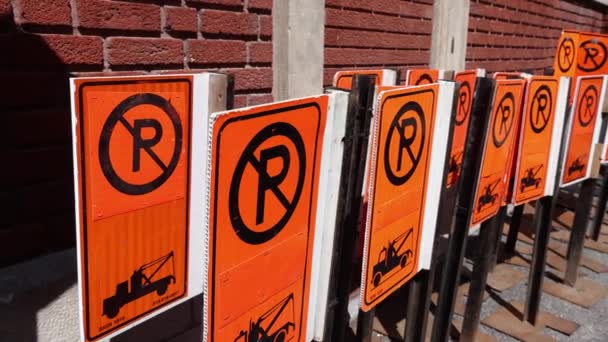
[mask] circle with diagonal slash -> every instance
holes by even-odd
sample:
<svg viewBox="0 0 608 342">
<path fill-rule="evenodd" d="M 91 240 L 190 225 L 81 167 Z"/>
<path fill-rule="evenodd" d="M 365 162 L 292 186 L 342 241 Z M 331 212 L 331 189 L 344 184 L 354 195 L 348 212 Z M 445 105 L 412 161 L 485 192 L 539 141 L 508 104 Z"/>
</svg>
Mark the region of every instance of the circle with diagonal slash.
<svg viewBox="0 0 608 342">
<path fill-rule="evenodd" d="M 393 119 L 386 138 L 384 150 L 384 167 L 387 178 L 394 185 L 398 186 L 404 184 L 413 174 L 420 162 L 425 141 L 426 131 L 424 112 L 419 103 L 411 101 L 402 106 Z M 397 155 L 396 161 L 390 158 L 395 154 L 395 145 L 397 149 L 396 155 Z M 403 168 L 404 163 L 406 167 Z"/>
<path fill-rule="evenodd" d="M 511 92 L 507 92 L 500 101 L 495 111 L 492 133 L 494 145 L 499 148 L 502 146 L 508 137 L 515 121 L 515 101 L 514 96 Z"/>
<path fill-rule="evenodd" d="M 577 64 L 578 69 L 587 72 L 593 72 L 598 70 L 603 67 L 606 62 L 608 58 L 608 48 L 599 40 L 594 38 L 581 43 L 579 46 L 579 54 L 582 49 L 583 56 L 582 63 Z"/>
<path fill-rule="evenodd" d="M 264 243 L 270 240 L 284 228 L 294 212 L 301 196 L 305 180 L 306 162 L 306 154 L 304 142 L 298 130 L 289 123 L 277 122 L 269 125 L 256 134 L 246 147 L 236 165 L 231 181 L 229 193 L 229 213 L 233 229 L 239 238 L 244 242 L 255 245 Z M 243 189 L 243 176 L 248 165 L 259 175 L 258 190 L 258 197 L 256 223 L 260 224 L 264 221 L 265 203 L 265 194 L 268 189 L 285 209 L 285 213 L 279 217 L 278 221 L 268 225 L 264 230 L 254 229 L 247 224 L 243 218 L 243 210 L 239 206 L 239 193 L 250 189 Z M 266 141 L 276 137 L 281 137 L 286 139 L 293 145 L 298 163 L 297 179 L 294 193 L 290 201 L 279 187 L 288 173 L 291 163 L 291 155 L 288 148 L 284 145 L 277 145 L 260 151 L 260 159 L 256 158 L 256 153 Z M 267 164 L 270 159 L 281 157 L 283 164 L 280 175 L 271 176 L 268 172 Z M 265 158 L 264 151 L 268 152 Z"/>
<path fill-rule="evenodd" d="M 433 82 L 433 80 L 429 74 L 423 73 L 425 74 L 420 75 L 415 84 L 416 85 L 428 84 L 432 84 Z"/>
<path fill-rule="evenodd" d="M 566 37 L 561 43 L 558 49 L 558 66 L 561 71 L 565 72 L 569 71 L 572 66 L 574 62 L 574 58 L 575 46 L 574 41 L 570 37 Z"/>
<path fill-rule="evenodd" d="M 468 117 L 470 110 L 472 98 L 471 93 L 471 89 L 468 81 L 465 81 L 461 84 L 459 92 L 457 112 L 455 120 L 455 125 L 462 125 Z"/>
<path fill-rule="evenodd" d="M 596 112 L 597 112 L 598 100 L 598 91 L 594 85 L 589 85 L 585 90 L 582 95 L 578 104 L 578 115 L 577 115 L 579 123 L 583 128 L 589 125 L 593 119 Z"/>
<path fill-rule="evenodd" d="M 142 195 L 150 192 L 156 189 L 166 182 L 176 168 L 180 158 L 180 154 L 182 147 L 182 126 L 181 121 L 177 112 L 170 102 L 158 95 L 150 93 L 134 94 L 122 101 L 110 114 L 103 126 L 99 142 L 99 159 L 101 168 L 104 175 L 108 181 L 114 188 L 123 193 L 130 195 Z M 168 116 L 173 127 L 174 133 L 174 146 L 170 160 L 166 164 L 154 151 L 150 146 L 143 146 L 141 147 L 148 156 L 158 165 L 162 172 L 155 179 L 143 184 L 135 184 L 128 182 L 120 177 L 112 164 L 110 156 L 110 141 L 113 131 L 119 122 L 123 125 L 134 139 L 141 139 L 136 135 L 136 130 L 124 117 L 128 111 L 140 105 L 150 105 L 156 107 Z M 158 139 L 162 139 L 162 129 L 159 135 Z"/>
<path fill-rule="evenodd" d="M 530 106 L 529 117 L 531 127 L 534 132 L 538 134 L 544 130 L 548 123 L 551 117 L 552 109 L 552 96 L 550 88 L 546 85 L 541 85 L 536 91 L 532 99 L 532 102 Z"/>
</svg>

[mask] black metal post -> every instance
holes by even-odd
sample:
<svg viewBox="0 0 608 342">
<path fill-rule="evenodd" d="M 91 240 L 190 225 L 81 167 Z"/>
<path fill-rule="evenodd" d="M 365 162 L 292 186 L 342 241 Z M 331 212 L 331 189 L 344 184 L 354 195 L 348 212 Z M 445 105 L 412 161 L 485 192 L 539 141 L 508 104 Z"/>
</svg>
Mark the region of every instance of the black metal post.
<svg viewBox="0 0 608 342">
<path fill-rule="evenodd" d="M 408 283 L 408 302 L 406 314 L 406 327 L 404 337 L 404 342 L 416 342 L 424 340 L 426 328 L 426 321 L 428 306 L 425 302 L 429 302 L 430 292 L 429 286 L 432 282 L 429 280 L 431 272 L 428 270 L 422 270 L 410 281 Z"/>
<path fill-rule="evenodd" d="M 506 217 L 506 205 L 500 208 L 496 218 L 497 233 L 494 240 L 492 242 L 491 249 L 491 253 L 489 257 L 489 262 L 488 266 L 489 268 L 489 272 L 493 272 L 495 267 L 497 263 L 499 253 L 500 243 L 502 235 L 502 232 Z"/>
<path fill-rule="evenodd" d="M 367 149 L 372 111 L 373 97 L 375 89 L 373 78 L 363 75 L 354 75 L 353 80 L 353 87 L 350 93 L 344 142 L 344 150 L 336 218 L 336 225 L 331 270 L 331 278 L 329 284 L 325 331 L 323 341 L 345 341 L 350 319 L 348 312 L 348 304 L 353 274 L 357 271 L 353 265 L 353 261 L 358 233 L 358 221 L 360 217 L 362 188 L 365 172 Z"/>
<path fill-rule="evenodd" d="M 357 334 L 356 334 L 358 342 L 371 342 L 371 340 L 373 329 L 373 321 L 375 314 L 375 309 L 371 309 L 370 311 L 366 312 L 359 310 L 357 326 Z"/>
<path fill-rule="evenodd" d="M 564 280 L 565 283 L 573 287 L 576 282 L 578 271 L 582 254 L 591 206 L 592 205 L 594 181 L 593 179 L 586 179 L 581 184 L 575 212 L 575 216 L 568 246 L 567 255 L 567 265 Z"/>
<path fill-rule="evenodd" d="M 551 228 L 553 208 L 554 206 L 553 196 L 546 196 L 536 201 L 534 223 L 534 228 L 535 234 L 533 252 L 528 282 L 528 286 L 526 300 L 524 310 L 524 319 L 533 325 L 536 324 L 542 293 L 542 287 L 546 265 L 546 261 L 547 247 Z"/>
<path fill-rule="evenodd" d="M 482 223 L 480 229 L 480 247 L 473 266 L 472 276 L 470 284 L 461 333 L 459 341 L 464 342 L 471 342 L 475 341 L 480 320 L 480 314 L 491 261 L 492 249 L 499 227 L 500 215 L 497 215 L 492 218 Z"/>
<path fill-rule="evenodd" d="M 594 241 L 598 241 L 600 235 L 603 222 L 606 210 L 606 206 L 608 201 L 608 165 L 602 165 L 601 168 L 600 193 L 599 195 L 597 209 L 593 221 L 591 233 L 591 237 Z"/>
<path fill-rule="evenodd" d="M 481 162 L 480 158 L 485 132 L 487 128 L 490 108 L 490 102 L 494 88 L 494 81 L 486 78 L 478 78 L 474 96 L 475 100 L 471 112 L 470 126 L 468 132 L 461 172 L 461 187 L 457 200 L 453 224 L 454 228 L 450 236 L 445 262 L 443 266 L 438 300 L 433 328 L 432 342 L 443 342 L 447 340 L 453 314 L 456 295 L 460 278 L 460 271 L 463 262 L 473 203 L 474 199 L 474 193 Z"/>
<path fill-rule="evenodd" d="M 524 205 L 520 205 L 514 207 L 512 215 L 510 221 L 508 233 L 506 243 L 504 249 L 505 254 L 513 255 L 515 252 L 516 245 L 523 212 Z"/>
</svg>

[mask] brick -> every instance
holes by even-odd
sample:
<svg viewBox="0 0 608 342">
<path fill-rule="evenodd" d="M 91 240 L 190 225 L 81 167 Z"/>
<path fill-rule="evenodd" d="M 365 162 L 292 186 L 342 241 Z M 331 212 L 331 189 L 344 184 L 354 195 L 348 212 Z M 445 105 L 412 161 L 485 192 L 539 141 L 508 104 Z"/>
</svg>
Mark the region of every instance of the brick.
<svg viewBox="0 0 608 342">
<path fill-rule="evenodd" d="M 0 65 L 20 65 L 24 66 L 43 65 L 89 65 L 102 67 L 103 63 L 103 42 L 100 37 L 88 36 L 78 36 L 51 34 L 7 34 L 5 35 L 0 35 L 0 46 L 9 47 L 0 57 Z"/>
<path fill-rule="evenodd" d="M 382 48 L 405 49 L 415 49 L 423 47 L 429 47 L 431 43 L 431 35 L 407 35 L 399 33 L 393 33 L 344 29 L 326 28 L 325 33 L 325 47 L 359 47 Z"/>
<path fill-rule="evenodd" d="M 272 57 L 273 49 L 272 51 L 273 46 L 271 42 L 254 42 L 248 44 L 249 52 L 249 63 L 257 64 L 268 63 L 272 63 Z"/>
<path fill-rule="evenodd" d="M 248 95 L 234 95 L 234 97 L 233 108 L 236 109 L 240 108 L 247 107 L 247 99 Z"/>
<path fill-rule="evenodd" d="M 133 3 L 103 0 L 77 0 L 76 4 L 79 18 L 79 27 L 86 29 L 111 30 L 129 31 L 152 32 L 156 33 L 160 32 L 160 6 L 152 4 Z"/>
<path fill-rule="evenodd" d="M 259 17 L 260 23 L 260 37 L 265 38 L 270 38 L 272 35 L 272 17 L 270 16 L 265 16 L 265 15 Z"/>
<path fill-rule="evenodd" d="M 196 65 L 216 64 L 217 65 L 244 64 L 246 63 L 246 45 L 244 41 L 230 40 L 188 40 L 189 53 L 188 58 L 189 63 Z"/>
<path fill-rule="evenodd" d="M 431 19 L 433 14 L 433 7 L 428 5 L 409 2 L 405 2 L 398 0 L 377 0 L 371 1 L 349 0 L 327 0 L 326 3 L 329 7 L 359 10 L 376 13 L 382 13 L 392 15 L 398 15 L 403 17 L 426 18 Z"/>
<path fill-rule="evenodd" d="M 268 89 L 268 90 L 272 89 L 272 68 L 245 68 L 243 69 L 226 69 L 225 71 L 230 73 L 234 75 L 235 79 L 235 91 L 251 90 Z"/>
<path fill-rule="evenodd" d="M 430 34 L 432 27 L 431 21 L 426 20 L 402 18 L 384 15 L 375 15 L 371 13 L 326 8 L 326 26 L 343 28 L 368 29 L 390 32 L 411 34 L 416 33 Z"/>
<path fill-rule="evenodd" d="M 221 7 L 225 7 L 242 8 L 243 6 L 243 0 L 186 0 L 186 2 L 190 5 L 195 5 L 203 7 L 214 7 L 212 8 Z"/>
<path fill-rule="evenodd" d="M 182 33 L 194 33 L 198 31 L 198 14 L 196 10 L 192 8 L 172 7 L 165 7 L 165 26 L 164 28 L 166 31 Z"/>
<path fill-rule="evenodd" d="M 430 55 L 428 50 L 414 51 L 403 50 L 365 49 L 343 48 L 325 48 L 325 65 L 367 65 L 371 66 L 374 65 L 381 66 L 387 64 L 392 64 L 396 65 L 403 64 L 425 64 L 429 62 Z"/>
<path fill-rule="evenodd" d="M 265 104 L 273 102 L 273 98 L 272 94 L 251 94 L 247 96 L 248 98 L 248 106 L 252 106 Z"/>
<path fill-rule="evenodd" d="M 24 147 L 49 144 L 60 145 L 66 145 L 71 143 L 70 112 L 68 104 L 63 108 L 59 107 L 50 109 L 33 109 L 6 111 L 0 116 L 0 146 L 7 147 L 20 148 Z"/>
<path fill-rule="evenodd" d="M 241 36 L 257 36 L 258 20 L 256 14 L 230 12 L 226 11 L 208 10 L 203 10 L 201 13 L 201 30 L 203 34 L 207 33 L 214 34 L 232 35 Z"/>
<path fill-rule="evenodd" d="M 8 150 L 3 151 L 3 157 L 5 165 L 10 165 L 10 167 L 0 168 L 0 188 L 3 189 L 20 187 L 29 184 L 44 182 L 64 178 L 68 178 L 72 172 L 72 154 L 70 145 L 59 147 L 42 148 L 32 149 Z M 43 167 L 44 172 L 40 172 Z"/>
<path fill-rule="evenodd" d="M 249 0 L 247 6 L 250 11 L 257 11 L 266 13 L 270 13 L 272 11 L 272 7 L 273 5 L 272 0 Z"/>
<path fill-rule="evenodd" d="M 19 9 L 16 21 L 18 24 L 25 25 L 25 24 L 40 25 L 71 26 L 71 12 L 69 0 L 49 0 L 45 1 L 35 0 L 17 0 L 16 5 Z"/>
<path fill-rule="evenodd" d="M 113 66 L 117 65 L 121 66 L 130 65 L 182 65 L 184 56 L 183 51 L 183 41 L 175 39 L 153 38 L 129 38 L 116 37 L 108 39 L 108 45 L 109 63 Z"/>
<path fill-rule="evenodd" d="M 46 72 L 34 71 L 30 72 L 18 71 L 0 71 L 0 78 L 4 84 L 2 96 L 0 96 L 0 108 L 25 107 L 44 107 L 60 105 L 61 106 L 69 106 L 69 73 L 62 71 L 52 71 Z"/>
</svg>

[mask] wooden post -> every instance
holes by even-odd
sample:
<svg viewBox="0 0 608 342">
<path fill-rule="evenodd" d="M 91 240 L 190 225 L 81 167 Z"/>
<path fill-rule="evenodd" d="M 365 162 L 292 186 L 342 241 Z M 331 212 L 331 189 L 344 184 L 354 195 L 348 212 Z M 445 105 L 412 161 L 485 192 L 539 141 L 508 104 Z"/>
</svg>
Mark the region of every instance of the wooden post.
<svg viewBox="0 0 608 342">
<path fill-rule="evenodd" d="M 469 0 L 434 0 L 433 23 L 430 66 L 433 68 L 453 70 L 463 70 L 465 67 L 470 3 Z"/>
</svg>

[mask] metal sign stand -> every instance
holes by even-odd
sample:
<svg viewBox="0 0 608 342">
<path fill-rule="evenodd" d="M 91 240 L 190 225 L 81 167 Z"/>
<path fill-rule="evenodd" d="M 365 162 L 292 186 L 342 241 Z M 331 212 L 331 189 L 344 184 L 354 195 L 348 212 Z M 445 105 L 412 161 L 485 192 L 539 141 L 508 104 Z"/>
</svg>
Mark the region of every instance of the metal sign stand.
<svg viewBox="0 0 608 342">
<path fill-rule="evenodd" d="M 602 226 L 605 214 L 607 202 L 608 202 L 608 165 L 602 165 L 601 168 L 600 193 L 595 216 L 593 221 L 591 233 L 591 237 L 594 241 L 598 241 L 600 236 Z"/>
<path fill-rule="evenodd" d="M 329 284 L 327 315 L 327 322 L 324 333 L 323 341 L 345 341 L 349 322 L 348 306 L 352 276 L 357 271 L 353 266 L 353 257 L 358 236 L 358 223 L 360 216 L 363 182 L 365 174 L 366 159 L 375 86 L 373 78 L 365 75 L 354 75 L 353 80 L 353 86 L 349 99 L 348 109 L 344 142 L 344 150 L 340 184 L 339 200 L 336 218 L 335 242 L 332 263 L 332 277 Z"/>
<path fill-rule="evenodd" d="M 490 102 L 494 88 L 493 80 L 481 78 L 477 81 L 475 93 L 475 102 L 471 111 L 471 119 L 461 171 L 462 183 L 455 211 L 454 229 L 450 237 L 446 259 L 443 269 L 437 306 L 433 328 L 432 342 L 443 342 L 447 341 L 454 309 L 454 305 L 460 278 L 460 272 L 463 261 L 471 216 L 474 197 L 474 188 L 476 181 L 476 176 L 479 172 L 481 162 L 480 158 L 484 135 L 488 125 L 489 112 L 491 108 Z"/>
<path fill-rule="evenodd" d="M 508 233 L 506 243 L 504 249 L 505 254 L 510 255 L 515 254 L 515 250 L 519 229 L 521 224 L 521 220 L 523 213 L 524 205 L 520 205 L 514 207 L 512 215 L 510 221 Z"/>
<path fill-rule="evenodd" d="M 570 236 L 567 253 L 567 262 L 566 271 L 564 277 L 564 282 L 570 286 L 574 286 L 576 282 L 578 274 L 578 268 L 580 264 L 588 222 L 590 212 L 593 198 L 594 179 L 590 178 L 583 181 L 580 186 L 579 196 L 575 210 L 575 216 Z"/>
<path fill-rule="evenodd" d="M 481 308 L 489 271 L 492 265 L 492 253 L 494 253 L 496 237 L 500 228 L 501 218 L 506 210 L 503 205 L 497 215 L 481 224 L 479 237 L 480 247 L 477 257 L 473 264 L 472 277 L 470 282 L 467 302 L 463 322 L 462 330 L 459 341 L 470 342 L 475 341 L 479 325 Z"/>
</svg>

